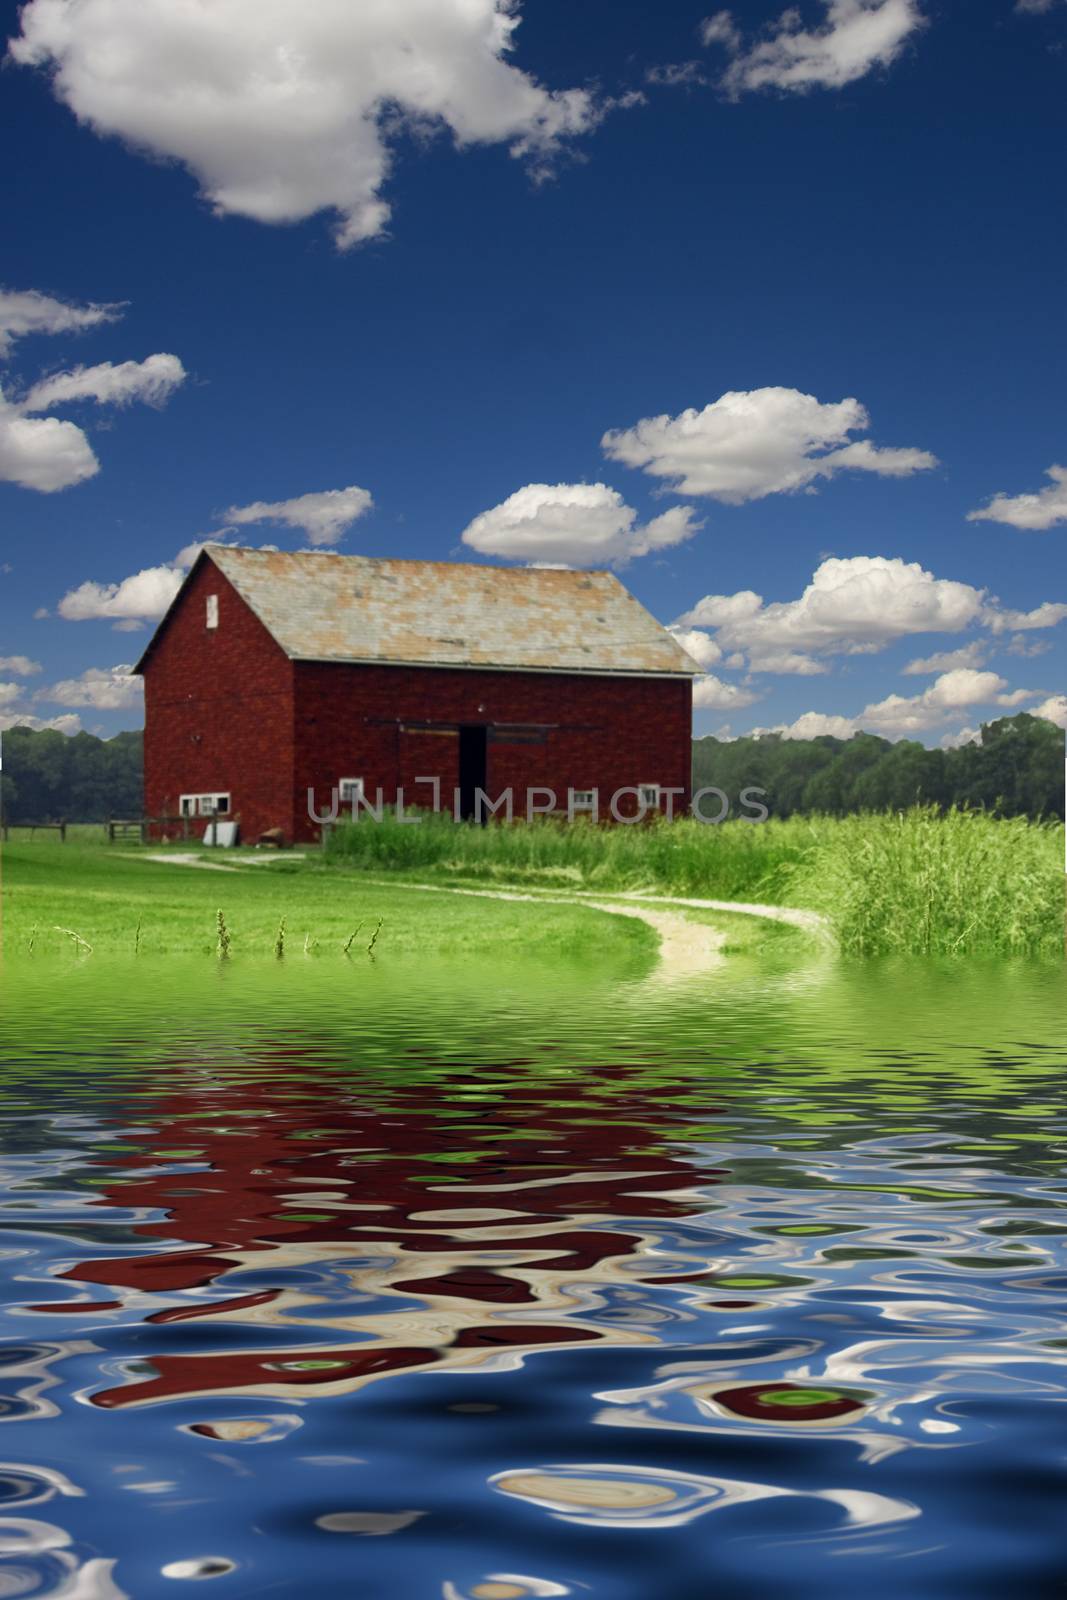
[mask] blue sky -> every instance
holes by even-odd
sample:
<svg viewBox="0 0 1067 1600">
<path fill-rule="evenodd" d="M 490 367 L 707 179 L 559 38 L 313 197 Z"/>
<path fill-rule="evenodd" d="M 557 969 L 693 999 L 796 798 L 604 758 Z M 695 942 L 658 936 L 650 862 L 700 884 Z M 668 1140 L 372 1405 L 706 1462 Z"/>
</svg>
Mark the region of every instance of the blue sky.
<svg viewBox="0 0 1067 1600">
<path fill-rule="evenodd" d="M 206 38 L 203 7 L 152 0 L 35 0 L 2 8 L 6 37 L 20 39 L 0 81 L 7 162 L 0 332 L 7 331 L 0 424 L 0 726 L 29 717 L 109 733 L 141 722 L 135 694 L 111 669 L 135 659 L 180 571 L 179 552 L 209 536 L 384 556 L 611 564 L 655 615 L 680 627 L 709 670 L 697 691 L 696 730 L 872 731 L 947 741 L 1012 708 L 1065 719 L 1067 481 L 1045 475 L 1067 459 L 1063 402 L 1067 4 L 998 0 L 804 0 L 794 21 L 753 0 L 724 15 L 702 0 L 528 0 L 505 20 L 503 0 L 219 0 Z"/>
</svg>

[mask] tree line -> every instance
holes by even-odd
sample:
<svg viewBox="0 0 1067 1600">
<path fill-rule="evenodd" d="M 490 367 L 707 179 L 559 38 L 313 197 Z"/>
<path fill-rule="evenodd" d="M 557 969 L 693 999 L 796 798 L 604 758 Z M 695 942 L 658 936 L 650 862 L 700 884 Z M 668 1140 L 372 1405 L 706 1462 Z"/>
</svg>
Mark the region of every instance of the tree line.
<svg viewBox="0 0 1067 1600">
<path fill-rule="evenodd" d="M 2 733 L 3 770 L 0 776 L 0 805 L 5 823 L 57 821 L 94 822 L 114 817 L 140 818 L 143 808 L 143 732 L 124 732 L 106 741 L 83 731 L 72 737 L 55 730 L 34 730 L 17 726 Z"/>
<path fill-rule="evenodd" d="M 952 749 L 929 749 L 914 740 L 892 741 L 862 732 L 846 740 L 824 735 L 810 740 L 787 739 L 773 733 L 724 742 L 711 736 L 693 741 L 693 787 L 716 786 L 736 804 L 744 787 L 765 789 L 763 803 L 774 817 L 816 813 L 839 815 L 860 811 L 901 810 L 916 804 L 982 809 L 1003 817 L 1064 818 L 1064 732 L 1048 721 L 1024 713 L 983 724 L 980 739 Z"/>
<path fill-rule="evenodd" d="M 1064 740 L 1062 731 L 1047 721 L 1023 713 L 984 724 L 981 739 L 951 750 L 929 749 L 910 739 L 896 742 L 861 732 L 846 740 L 826 736 L 796 741 L 773 734 L 723 741 L 711 736 L 693 742 L 693 788 L 716 787 L 732 800 L 734 815 L 743 788 L 764 789 L 764 803 L 773 817 L 816 812 L 837 815 L 863 810 L 902 809 L 917 803 L 980 808 L 1002 816 L 1064 817 Z M 4 733 L 0 801 L 4 819 L 10 823 L 64 819 L 89 822 L 143 814 L 143 737 L 140 731 L 122 733 L 106 741 L 84 732 L 71 738 L 57 731 L 16 727 Z"/>
</svg>

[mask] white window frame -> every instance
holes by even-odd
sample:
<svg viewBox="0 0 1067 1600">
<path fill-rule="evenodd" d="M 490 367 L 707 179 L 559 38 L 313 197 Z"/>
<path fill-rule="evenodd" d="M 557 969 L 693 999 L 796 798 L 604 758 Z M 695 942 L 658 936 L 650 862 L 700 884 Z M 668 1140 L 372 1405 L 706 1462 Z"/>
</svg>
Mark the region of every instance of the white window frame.
<svg viewBox="0 0 1067 1600">
<path fill-rule="evenodd" d="M 217 791 L 206 793 L 195 793 L 181 794 L 179 805 L 180 814 L 183 818 L 204 817 L 213 817 L 230 814 L 232 808 L 230 791 Z M 226 805 L 219 805 L 223 800 Z"/>
<path fill-rule="evenodd" d="M 340 805 L 346 806 L 365 800 L 365 780 L 361 777 L 343 777 L 338 780 L 338 797 Z"/>
<path fill-rule="evenodd" d="M 206 601 L 205 626 L 207 630 L 216 630 L 219 625 L 219 597 L 217 593 L 207 594 Z"/>
<path fill-rule="evenodd" d="M 576 789 L 571 791 L 571 805 L 574 812 L 592 812 L 596 807 L 595 791 L 591 789 L 587 790 Z"/>
<path fill-rule="evenodd" d="M 659 810 L 662 803 L 662 789 L 660 785 L 655 783 L 639 783 L 637 787 L 639 802 L 645 810 Z"/>
</svg>

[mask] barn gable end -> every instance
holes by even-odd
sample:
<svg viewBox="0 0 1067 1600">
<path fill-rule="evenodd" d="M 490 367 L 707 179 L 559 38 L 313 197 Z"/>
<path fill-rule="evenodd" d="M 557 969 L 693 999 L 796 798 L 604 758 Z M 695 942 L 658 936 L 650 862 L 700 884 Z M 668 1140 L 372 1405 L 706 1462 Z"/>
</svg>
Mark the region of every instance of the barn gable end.
<svg viewBox="0 0 1067 1600">
<path fill-rule="evenodd" d="M 246 839 L 274 827 L 293 837 L 293 790 L 294 673 L 292 663 L 207 552 L 200 557 L 138 666 L 145 679 L 145 808 L 149 817 L 178 816 L 183 796 L 228 794 Z M 217 626 L 208 626 L 211 597 L 217 602 Z"/>
</svg>

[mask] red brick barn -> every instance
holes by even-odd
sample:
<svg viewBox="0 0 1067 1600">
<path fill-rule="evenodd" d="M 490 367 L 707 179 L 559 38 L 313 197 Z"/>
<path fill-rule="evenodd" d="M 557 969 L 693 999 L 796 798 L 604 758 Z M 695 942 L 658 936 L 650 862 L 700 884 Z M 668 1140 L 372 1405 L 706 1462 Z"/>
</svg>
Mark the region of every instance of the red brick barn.
<svg viewBox="0 0 1067 1600">
<path fill-rule="evenodd" d="M 145 678 L 145 809 L 150 816 L 201 817 L 223 811 L 238 819 L 245 843 L 274 828 L 288 840 L 309 841 L 319 834 L 311 813 L 327 814 L 335 789 L 347 813 L 354 792 L 387 805 L 438 806 L 466 817 L 475 814 L 481 790 L 492 804 L 511 790 L 514 810 L 598 811 L 607 820 L 613 795 L 620 815 L 635 815 L 640 808 L 682 811 L 689 801 L 692 679 L 700 669 L 661 625 L 607 572 L 497 567 L 256 550 L 217 545 L 205 547 L 135 670 Z"/>
</svg>

